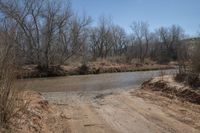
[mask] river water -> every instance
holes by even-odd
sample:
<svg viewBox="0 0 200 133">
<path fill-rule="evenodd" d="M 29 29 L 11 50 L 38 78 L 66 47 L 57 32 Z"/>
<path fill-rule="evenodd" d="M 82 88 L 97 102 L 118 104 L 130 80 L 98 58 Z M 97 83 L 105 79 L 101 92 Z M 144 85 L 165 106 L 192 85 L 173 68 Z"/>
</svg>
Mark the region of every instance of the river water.
<svg viewBox="0 0 200 133">
<path fill-rule="evenodd" d="M 110 73 L 95 75 L 88 75 L 72 76 L 60 77 L 48 78 L 30 79 L 26 80 L 26 88 L 29 89 L 41 92 L 58 92 L 79 91 L 96 91 L 112 89 L 119 88 L 132 88 L 138 86 L 143 82 L 153 77 L 161 75 L 161 71 L 146 71 L 140 72 L 142 71 L 138 72 L 134 72 L 116 73 Z M 173 74 L 175 70 L 164 70 L 165 75 L 166 74 Z"/>
</svg>

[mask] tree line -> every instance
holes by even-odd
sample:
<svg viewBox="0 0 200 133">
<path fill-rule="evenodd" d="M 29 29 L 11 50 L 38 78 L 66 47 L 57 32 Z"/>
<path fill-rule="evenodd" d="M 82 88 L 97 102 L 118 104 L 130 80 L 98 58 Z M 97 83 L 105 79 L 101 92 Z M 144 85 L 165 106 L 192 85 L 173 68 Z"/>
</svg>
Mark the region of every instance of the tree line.
<svg viewBox="0 0 200 133">
<path fill-rule="evenodd" d="M 86 63 L 87 61 L 94 60 L 98 58 L 104 58 L 120 56 L 125 57 L 125 62 L 131 62 L 131 60 L 137 58 L 142 64 L 147 57 L 160 63 L 166 63 L 170 61 L 176 61 L 179 59 L 185 59 L 189 57 L 188 47 L 183 40 L 186 38 L 184 31 L 179 25 L 173 25 L 169 27 L 161 27 L 151 32 L 148 22 L 138 21 L 133 22 L 130 27 L 132 32 L 128 34 L 122 27 L 113 23 L 112 20 L 104 16 L 100 17 L 97 25 L 92 27 L 92 17 L 85 15 L 79 16 L 72 10 L 70 1 L 62 2 L 50 0 L 0 0 L 0 16 L 1 20 L 0 27 L 0 41 L 6 41 L 7 40 L 12 41 L 9 46 L 14 48 L 15 57 L 17 57 L 18 61 L 23 64 L 36 64 L 44 70 L 53 64 L 62 65 L 72 57 L 81 57 L 83 62 Z"/>
</svg>

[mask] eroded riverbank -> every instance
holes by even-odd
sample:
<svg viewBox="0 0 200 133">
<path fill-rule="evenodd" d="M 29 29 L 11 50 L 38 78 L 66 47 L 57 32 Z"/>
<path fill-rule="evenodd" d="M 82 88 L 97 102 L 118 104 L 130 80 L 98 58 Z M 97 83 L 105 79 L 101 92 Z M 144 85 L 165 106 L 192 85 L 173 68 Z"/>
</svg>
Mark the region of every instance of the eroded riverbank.
<svg viewBox="0 0 200 133">
<path fill-rule="evenodd" d="M 160 71 L 153 71 L 149 72 L 119 73 L 112 74 L 92 75 L 65 77 L 42 79 L 26 80 L 31 85 L 33 90 L 41 92 L 45 99 L 49 102 L 49 106 L 55 109 L 57 113 L 53 113 L 54 118 L 50 118 L 46 125 L 51 127 L 52 131 L 72 133 L 139 133 L 189 133 L 196 133 L 200 132 L 200 106 L 186 102 L 185 103 L 175 98 L 174 99 L 170 99 L 164 96 L 160 93 L 156 93 L 145 89 L 140 89 L 141 83 L 153 77 L 159 76 Z M 174 70 L 172 71 L 165 71 L 165 73 L 172 74 Z M 55 122 L 56 126 L 50 126 Z M 46 132 L 43 128 L 41 132 Z"/>
<path fill-rule="evenodd" d="M 172 69 L 176 68 L 177 64 L 178 63 L 172 62 L 168 64 L 159 64 L 155 62 L 152 61 L 144 63 L 121 63 L 113 62 L 106 60 L 100 60 L 98 61 L 90 62 L 89 61 L 87 65 L 84 65 L 79 62 L 73 63 L 71 63 L 67 65 L 50 65 L 49 68 L 42 69 L 36 65 L 28 65 L 22 66 L 21 71 L 19 75 L 19 78 L 32 78 L 57 77 L 64 76 L 83 75 L 89 75 L 94 74 L 94 75 L 98 74 L 111 73 L 128 72 L 147 71 L 159 70 Z"/>
</svg>

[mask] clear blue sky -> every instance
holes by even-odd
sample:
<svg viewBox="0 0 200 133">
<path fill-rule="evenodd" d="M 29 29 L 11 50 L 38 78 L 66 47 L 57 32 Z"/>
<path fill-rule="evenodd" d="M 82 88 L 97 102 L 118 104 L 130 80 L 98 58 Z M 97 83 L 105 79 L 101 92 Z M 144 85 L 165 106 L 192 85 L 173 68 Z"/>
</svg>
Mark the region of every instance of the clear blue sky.
<svg viewBox="0 0 200 133">
<path fill-rule="evenodd" d="M 173 24 L 175 24 L 179 25 L 184 29 L 186 33 L 193 36 L 197 34 L 197 30 L 199 30 L 200 28 L 200 0 L 71 0 L 72 6 L 72 7 L 77 13 L 81 15 L 84 12 L 88 15 L 92 17 L 94 21 L 93 22 L 94 26 L 96 24 L 99 17 L 103 15 L 107 16 L 112 18 L 114 23 L 119 25 L 125 28 L 127 32 L 130 32 L 130 26 L 133 21 L 147 21 L 150 25 L 152 30 L 161 26 L 169 26 Z"/>
</svg>

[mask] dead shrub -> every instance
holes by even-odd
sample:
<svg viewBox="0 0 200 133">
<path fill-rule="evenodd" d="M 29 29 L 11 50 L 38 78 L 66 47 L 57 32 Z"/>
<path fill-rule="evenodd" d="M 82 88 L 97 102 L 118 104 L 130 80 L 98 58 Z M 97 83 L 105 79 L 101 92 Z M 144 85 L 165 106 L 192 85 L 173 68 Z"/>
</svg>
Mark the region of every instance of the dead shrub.
<svg viewBox="0 0 200 133">
<path fill-rule="evenodd" d="M 40 66 L 38 66 L 36 67 L 37 73 L 35 73 L 35 77 L 52 77 L 61 76 L 65 76 L 65 72 L 63 68 L 59 65 L 52 65 L 47 68 L 44 68 Z M 34 77 L 34 75 L 31 76 Z"/>
<path fill-rule="evenodd" d="M 196 88 L 200 87 L 200 78 L 198 73 L 188 72 L 186 73 L 177 73 L 175 77 L 175 80 L 179 82 L 183 82 L 190 86 L 194 88 Z"/>
<path fill-rule="evenodd" d="M 187 75 L 186 73 L 177 73 L 175 76 L 175 80 L 179 82 L 183 82 L 185 79 Z"/>
<path fill-rule="evenodd" d="M 167 74 L 166 73 L 165 71 L 161 69 L 159 73 L 159 75 L 162 79 L 163 81 L 163 77 Z"/>
<path fill-rule="evenodd" d="M 195 88 L 200 87 L 200 81 L 199 74 L 193 73 L 189 73 L 186 78 L 186 81 L 189 86 L 190 84 L 190 86 Z"/>
<path fill-rule="evenodd" d="M 4 81 L 4 83 L 1 83 L 0 86 L 0 128 L 6 130 L 6 131 L 10 130 L 17 129 L 19 125 L 18 124 L 19 121 L 24 113 L 26 112 L 27 108 L 28 102 L 26 102 L 22 99 L 23 95 L 23 94 L 16 85 L 14 85 L 10 84 L 10 81 Z"/>
<path fill-rule="evenodd" d="M 191 59 L 191 63 L 190 65 L 186 65 L 184 58 L 180 58 L 183 59 L 179 61 L 178 66 L 178 70 L 179 70 L 175 77 L 175 80 L 181 82 L 183 82 L 190 86 L 194 88 L 196 88 L 200 87 L 200 57 L 199 59 L 200 55 L 199 51 L 200 49 L 200 42 L 198 41 L 197 41 L 192 50 L 193 50 L 192 52 Z"/>
<path fill-rule="evenodd" d="M 11 129 L 11 127 L 15 127 L 17 124 L 16 120 L 22 115 L 26 105 L 22 99 L 23 98 L 21 98 L 23 94 L 20 92 L 18 87 L 15 87 L 18 85 L 14 82 L 16 75 L 16 66 L 16 58 L 13 43 L 14 45 L 13 37 L 12 39 L 12 34 L 7 32 L 4 33 L 6 34 L 0 34 L 0 131 L 4 131 L 8 132 L 7 128 L 8 129 Z"/>
<path fill-rule="evenodd" d="M 195 45 L 194 44 L 194 48 L 192 52 L 192 56 L 191 60 L 192 66 L 191 66 L 194 72 L 195 70 L 196 73 L 200 73 L 200 51 L 199 53 L 200 49 L 200 41 L 197 41 Z"/>
<path fill-rule="evenodd" d="M 79 74 L 83 75 L 88 74 L 89 70 L 89 67 L 85 64 L 84 64 L 80 67 L 79 68 Z"/>
</svg>

